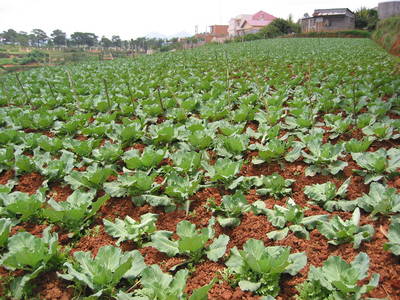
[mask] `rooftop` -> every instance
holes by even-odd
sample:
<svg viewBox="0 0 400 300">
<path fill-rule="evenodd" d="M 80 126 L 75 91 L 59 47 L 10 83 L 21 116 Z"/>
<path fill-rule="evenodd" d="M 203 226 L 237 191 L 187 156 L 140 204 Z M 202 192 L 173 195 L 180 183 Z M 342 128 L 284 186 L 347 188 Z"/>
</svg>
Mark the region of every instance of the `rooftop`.
<svg viewBox="0 0 400 300">
<path fill-rule="evenodd" d="M 348 13 L 349 11 L 352 15 L 354 13 L 347 8 L 334 8 L 332 9 L 318 9 L 314 10 L 313 16 L 315 17 L 318 16 L 335 15 L 344 15 Z"/>
</svg>

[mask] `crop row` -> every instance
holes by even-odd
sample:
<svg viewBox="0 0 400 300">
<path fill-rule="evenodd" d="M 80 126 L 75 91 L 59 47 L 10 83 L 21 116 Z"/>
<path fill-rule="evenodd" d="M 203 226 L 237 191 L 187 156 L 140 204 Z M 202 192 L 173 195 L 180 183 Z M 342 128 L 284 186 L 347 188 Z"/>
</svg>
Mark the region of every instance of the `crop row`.
<svg viewBox="0 0 400 300">
<path fill-rule="evenodd" d="M 3 293 L 16 298 L 32 297 L 31 283 L 50 271 L 57 271 L 60 279 L 74 283 L 76 297 L 86 296 L 122 299 L 204 299 L 224 283 L 246 292 L 245 296 L 260 295 L 269 300 L 281 294 L 282 281 L 301 272 L 303 280 L 297 286 L 298 299 L 358 299 L 378 286 L 380 274 L 368 270 L 370 258 L 361 250 L 351 263 L 338 256 L 331 256 L 318 266 L 309 265 L 305 251 L 280 244 L 293 236 L 312 242 L 316 233 L 334 247 L 349 244 L 356 250 L 375 240 L 377 233 L 376 222 L 390 222 L 382 248 L 394 255 L 400 255 L 400 202 L 398 187 L 400 163 L 400 81 L 393 59 L 368 40 L 320 39 L 278 39 L 205 48 L 126 60 L 39 69 L 17 75 L 5 75 L 0 95 L 0 227 L 1 266 L 7 269 Z M 271 227 L 262 239 L 250 238 L 239 244 L 231 232 L 241 227 L 246 216 L 261 216 Z M 187 284 L 202 262 L 212 261 L 222 267 L 220 273 L 203 282 L 198 289 L 187 290 Z M 100 228 L 113 240 L 113 245 L 99 246 L 96 253 L 75 250 L 80 242 Z M 177 260 L 171 267 L 148 263 L 143 250 L 149 248 Z M 119 199 L 135 207 L 135 214 L 124 213 L 124 218 L 103 212 Z M 168 228 L 160 225 L 161 219 L 178 211 L 184 211 Z M 202 207 L 208 217 L 201 222 L 190 222 L 199 211 L 193 205 Z M 23 179 L 32 176 L 40 178 L 38 186 L 23 187 Z M 31 224 L 44 226 L 40 234 L 28 233 Z M 202 197 L 208 190 L 216 190 L 219 197 Z M 349 190 L 356 181 L 360 189 L 350 195 Z M 69 190 L 64 198 L 56 194 L 58 189 Z M 295 167 L 289 177 L 283 170 Z M 130 251 L 121 250 L 128 244 L 134 245 Z M 61 234 L 68 238 L 57 241 Z M 298 186 L 306 178 L 308 183 Z"/>
</svg>

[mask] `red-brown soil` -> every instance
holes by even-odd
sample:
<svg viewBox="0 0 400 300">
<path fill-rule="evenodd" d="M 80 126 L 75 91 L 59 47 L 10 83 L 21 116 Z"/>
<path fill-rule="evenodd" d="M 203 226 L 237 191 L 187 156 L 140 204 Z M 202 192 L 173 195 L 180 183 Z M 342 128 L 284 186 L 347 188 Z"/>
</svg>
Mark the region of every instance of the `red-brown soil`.
<svg viewBox="0 0 400 300">
<path fill-rule="evenodd" d="M 69 185 L 54 184 L 50 186 L 50 190 L 47 195 L 48 196 L 54 199 L 55 201 L 60 202 L 65 201 L 73 192 L 73 191 Z"/>
<path fill-rule="evenodd" d="M 104 204 L 100 210 L 102 218 L 98 218 L 101 225 L 102 223 L 101 219 L 104 218 L 111 220 L 113 220 L 116 218 L 124 219 L 127 215 L 131 217 L 138 220 L 141 214 L 140 215 L 138 211 L 143 209 L 143 207 L 135 207 L 133 203 L 130 198 L 111 198 Z"/>
<path fill-rule="evenodd" d="M 76 140 L 83 141 L 88 140 L 88 137 L 84 135 L 80 134 L 78 135 L 76 135 L 75 138 Z"/>
<path fill-rule="evenodd" d="M 14 171 L 13 170 L 9 170 L 7 171 L 3 171 L 0 175 L 0 184 L 3 185 L 7 184 L 9 180 L 13 178 L 14 174 Z"/>
<path fill-rule="evenodd" d="M 35 288 L 34 293 L 40 295 L 40 299 L 53 300 L 67 300 L 71 299 L 74 295 L 74 291 L 70 286 L 69 288 L 70 283 L 62 279 L 57 276 L 56 272 L 50 272 L 41 275 L 32 282 L 32 284 Z"/>
<path fill-rule="evenodd" d="M 252 213 L 247 213 L 243 215 L 242 220 L 240 225 L 232 229 L 227 229 L 223 232 L 231 237 L 227 247 L 228 250 L 235 246 L 241 249 L 243 245 L 249 238 L 258 239 L 264 241 L 266 246 L 270 244 L 270 239 L 265 235 L 270 231 L 275 230 L 273 226 L 268 222 L 266 217 L 262 215 L 257 216 Z"/>
<path fill-rule="evenodd" d="M 104 246 L 111 245 L 115 245 L 116 240 L 105 232 L 103 225 L 98 225 L 91 229 L 93 231 L 87 234 L 81 238 L 70 252 L 71 256 L 72 254 L 78 251 L 91 251 L 93 256 L 96 256 L 99 249 Z"/>
<path fill-rule="evenodd" d="M 14 189 L 16 191 L 24 192 L 29 194 L 33 194 L 36 193 L 37 189 L 41 186 L 44 180 L 43 176 L 37 173 L 29 173 L 21 176 L 17 185 Z"/>
<path fill-rule="evenodd" d="M 147 265 L 158 264 L 160 267 L 164 272 L 168 272 L 171 268 L 181 263 L 185 262 L 186 259 L 183 257 L 169 257 L 165 254 L 152 247 L 143 247 L 137 250 L 143 255 L 145 262 Z"/>
<path fill-rule="evenodd" d="M 185 292 L 190 295 L 194 290 L 210 283 L 213 278 L 217 278 L 222 279 L 221 273 L 225 268 L 224 264 L 217 263 L 210 261 L 206 261 L 198 265 L 193 273 L 188 279 L 186 287 Z M 239 287 L 233 288 L 224 282 L 217 282 L 209 292 L 209 299 L 219 299 L 224 300 L 237 299 L 235 300 L 244 299 L 258 299 L 258 296 L 252 296 L 251 293 L 241 291 Z"/>
<path fill-rule="evenodd" d="M 37 224 L 28 222 L 24 222 L 19 225 L 18 225 L 11 228 L 10 235 L 13 235 L 18 233 L 19 232 L 27 232 L 38 237 L 42 237 L 42 234 L 43 230 L 47 228 L 47 225 L 41 224 Z"/>
<path fill-rule="evenodd" d="M 390 50 L 388 51 L 392 54 L 398 56 L 400 56 L 400 36 L 399 34 L 396 40 L 393 44 Z"/>
</svg>

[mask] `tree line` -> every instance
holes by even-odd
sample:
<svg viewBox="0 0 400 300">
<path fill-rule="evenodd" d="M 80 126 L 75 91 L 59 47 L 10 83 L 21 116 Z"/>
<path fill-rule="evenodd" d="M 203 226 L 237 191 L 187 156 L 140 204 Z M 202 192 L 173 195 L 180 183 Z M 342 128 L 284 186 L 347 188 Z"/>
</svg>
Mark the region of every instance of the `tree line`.
<svg viewBox="0 0 400 300">
<path fill-rule="evenodd" d="M 153 38 L 140 37 L 135 39 L 125 40 L 121 39 L 119 35 L 113 35 L 110 39 L 104 36 L 100 38 L 95 33 L 81 32 L 74 32 L 68 37 L 66 33 L 59 29 L 53 30 L 49 36 L 43 29 L 34 29 L 29 33 L 22 31 L 17 32 L 15 29 L 9 29 L 0 33 L 0 44 L 7 45 L 16 45 L 26 47 L 92 47 L 115 48 L 119 48 L 129 50 L 135 50 L 160 49 L 164 45 L 170 43 L 176 43 L 177 39 L 166 40 Z"/>
</svg>

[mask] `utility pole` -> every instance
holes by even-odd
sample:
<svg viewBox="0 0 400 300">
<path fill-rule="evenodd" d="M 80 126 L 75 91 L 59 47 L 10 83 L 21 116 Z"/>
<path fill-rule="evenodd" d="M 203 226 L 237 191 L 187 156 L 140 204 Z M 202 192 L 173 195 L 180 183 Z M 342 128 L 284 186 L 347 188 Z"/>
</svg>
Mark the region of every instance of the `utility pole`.
<svg viewBox="0 0 400 300">
<path fill-rule="evenodd" d="M 222 0 L 219 0 L 219 24 L 222 24 Z"/>
</svg>

